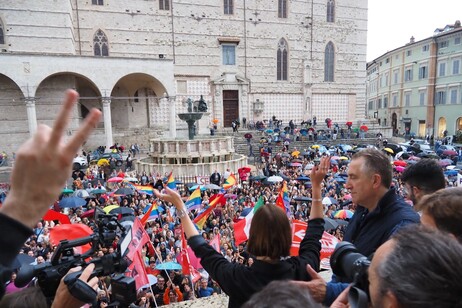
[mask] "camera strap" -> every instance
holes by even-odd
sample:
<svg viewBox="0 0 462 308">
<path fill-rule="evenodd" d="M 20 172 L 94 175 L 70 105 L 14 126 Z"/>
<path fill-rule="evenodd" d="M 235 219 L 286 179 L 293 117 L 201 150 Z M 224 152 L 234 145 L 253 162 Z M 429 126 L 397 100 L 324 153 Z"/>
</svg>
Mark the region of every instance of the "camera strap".
<svg viewBox="0 0 462 308">
<path fill-rule="evenodd" d="M 96 304 L 97 292 L 85 282 L 77 278 L 80 276 L 81 272 L 78 272 L 67 275 L 64 279 L 64 281 L 67 286 L 69 291 L 73 297 L 85 303 L 89 303 Z"/>
</svg>

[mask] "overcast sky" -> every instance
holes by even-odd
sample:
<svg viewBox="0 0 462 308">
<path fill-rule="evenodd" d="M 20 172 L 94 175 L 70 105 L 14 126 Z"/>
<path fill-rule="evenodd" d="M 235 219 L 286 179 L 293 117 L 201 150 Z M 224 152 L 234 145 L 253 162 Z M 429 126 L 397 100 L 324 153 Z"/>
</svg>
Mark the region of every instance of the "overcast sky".
<svg viewBox="0 0 462 308">
<path fill-rule="evenodd" d="M 408 42 L 411 36 L 414 36 L 416 41 L 431 37 L 436 28 L 441 28 L 448 24 L 453 24 L 457 20 L 462 20 L 462 0 L 368 0 L 368 12 L 367 61 L 369 62 L 387 52 L 402 46 Z"/>
</svg>

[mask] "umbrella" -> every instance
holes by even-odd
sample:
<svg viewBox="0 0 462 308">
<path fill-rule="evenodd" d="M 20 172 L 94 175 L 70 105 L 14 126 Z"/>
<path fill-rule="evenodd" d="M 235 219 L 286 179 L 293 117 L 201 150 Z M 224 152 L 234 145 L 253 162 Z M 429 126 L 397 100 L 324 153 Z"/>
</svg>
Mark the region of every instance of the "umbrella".
<svg viewBox="0 0 462 308">
<path fill-rule="evenodd" d="M 448 176 L 455 176 L 459 173 L 458 172 L 457 170 L 447 170 L 449 171 L 445 171 L 444 174 Z"/>
<path fill-rule="evenodd" d="M 95 209 L 90 209 L 92 210 L 89 210 L 85 212 L 81 215 L 79 216 L 82 218 L 86 217 L 90 217 L 94 216 Z"/>
<path fill-rule="evenodd" d="M 340 210 L 334 213 L 334 218 L 343 219 L 351 219 L 354 213 L 352 211 L 348 210 Z"/>
<path fill-rule="evenodd" d="M 308 202 L 312 201 L 312 198 L 307 197 L 303 196 L 296 196 L 298 197 L 294 197 L 293 200 L 295 201 Z"/>
<path fill-rule="evenodd" d="M 346 200 L 351 200 L 352 198 L 351 194 L 346 194 L 348 195 L 344 195 L 343 198 Z"/>
<path fill-rule="evenodd" d="M 452 165 L 451 166 L 447 166 L 446 168 L 447 170 L 451 170 L 456 168 L 456 166 Z"/>
<path fill-rule="evenodd" d="M 404 161 L 399 160 L 395 161 L 392 163 L 396 166 L 400 166 L 404 167 L 408 164 Z"/>
<path fill-rule="evenodd" d="M 342 177 L 337 177 L 333 179 L 339 183 L 345 183 L 346 181 L 346 179 Z"/>
<path fill-rule="evenodd" d="M 318 145 L 312 145 L 311 148 L 315 149 L 319 149 L 321 147 Z"/>
<path fill-rule="evenodd" d="M 65 224 L 69 224 L 71 223 L 69 218 L 70 217 L 62 213 L 49 209 L 42 219 L 46 221 L 58 220 L 60 223 Z"/>
<path fill-rule="evenodd" d="M 121 177 L 113 177 L 107 180 L 109 181 L 106 182 L 113 183 L 118 183 L 123 181 L 125 179 Z"/>
<path fill-rule="evenodd" d="M 64 197 L 66 198 L 62 198 L 59 202 L 59 207 L 64 208 L 74 208 L 83 206 L 87 203 L 85 199 L 77 197 Z"/>
<path fill-rule="evenodd" d="M 272 183 L 281 182 L 284 180 L 281 176 L 270 176 L 267 180 L 267 181 Z"/>
<path fill-rule="evenodd" d="M 135 192 L 131 189 L 124 187 L 120 188 L 115 191 L 115 194 L 120 195 L 133 195 L 134 193 Z"/>
<path fill-rule="evenodd" d="M 305 176 L 300 176 L 295 179 L 298 181 L 303 181 L 301 182 L 306 181 L 310 181 L 310 178 Z"/>
<path fill-rule="evenodd" d="M 129 178 L 124 178 L 124 181 L 131 182 L 138 182 L 139 180 L 137 178 L 133 177 L 127 177 Z M 177 182 L 176 182 L 177 184 L 179 183 Z"/>
<path fill-rule="evenodd" d="M 290 157 L 290 154 L 289 154 L 285 152 L 281 154 L 281 157 Z"/>
<path fill-rule="evenodd" d="M 336 160 L 332 160 L 332 158 L 330 162 L 332 165 L 337 165 L 340 163 Z"/>
<path fill-rule="evenodd" d="M 249 177 L 249 180 L 256 181 L 261 181 L 267 178 L 265 177 L 267 176 L 261 175 L 256 175 L 258 176 L 253 176 Z"/>
<path fill-rule="evenodd" d="M 341 158 L 338 156 L 333 156 L 332 155 L 331 160 L 338 160 Z"/>
<path fill-rule="evenodd" d="M 204 185 L 205 190 L 206 189 L 215 190 L 220 190 L 221 188 L 221 187 L 215 184 L 208 184 Z"/>
<path fill-rule="evenodd" d="M 104 209 L 103 207 L 103 211 L 107 214 L 109 213 L 114 209 L 119 207 L 119 205 L 115 204 L 116 205 L 112 205 L 106 206 Z"/>
<path fill-rule="evenodd" d="M 75 197 L 84 198 L 88 198 L 89 196 L 89 195 L 88 191 L 81 189 L 82 190 L 78 190 L 73 193 L 74 198 Z"/>
<path fill-rule="evenodd" d="M 333 219 L 326 217 L 324 217 L 325 224 L 324 225 L 324 230 L 328 230 L 335 229 L 339 226 L 339 223 Z"/>
<path fill-rule="evenodd" d="M 342 156 L 338 159 L 343 160 L 348 160 L 349 158 L 345 156 Z"/>
<path fill-rule="evenodd" d="M 182 268 L 183 267 L 179 264 L 175 262 L 164 262 L 164 263 L 157 264 L 155 268 L 159 270 L 181 270 Z"/>
<path fill-rule="evenodd" d="M 149 283 L 145 285 L 142 286 L 141 289 L 149 288 L 151 286 L 157 283 L 157 277 L 155 275 L 149 274 L 147 275 Z"/>
<path fill-rule="evenodd" d="M 453 163 L 453 161 L 449 159 L 443 159 L 439 161 L 438 164 L 443 167 L 445 167 L 449 165 L 452 165 Z"/>
<path fill-rule="evenodd" d="M 453 150 L 445 150 L 441 153 L 444 155 L 451 156 L 456 156 L 457 154 L 457 152 Z"/>
<path fill-rule="evenodd" d="M 96 190 L 92 190 L 91 193 L 96 195 L 97 194 L 103 194 L 107 192 L 106 190 L 102 189 L 94 189 Z"/>
<path fill-rule="evenodd" d="M 354 124 L 350 121 L 349 121 L 347 122 L 346 123 L 347 126 L 351 126 Z"/>
<path fill-rule="evenodd" d="M 295 167 L 301 167 L 302 165 L 302 164 L 297 162 L 294 162 L 290 163 L 290 166 Z"/>
<path fill-rule="evenodd" d="M 253 137 L 252 134 L 248 133 L 247 132 L 244 136 L 244 138 L 249 139 L 251 139 Z"/>
<path fill-rule="evenodd" d="M 298 157 L 300 153 L 300 151 L 296 150 L 298 151 L 294 151 L 290 154 L 294 157 Z"/>
<path fill-rule="evenodd" d="M 362 125 L 361 127 L 360 125 L 360 130 L 366 132 L 368 131 L 368 127 L 366 125 Z"/>
<path fill-rule="evenodd" d="M 260 140 L 260 143 L 267 143 L 268 141 L 268 139 L 264 137 L 263 136 Z"/>
<path fill-rule="evenodd" d="M 74 192 L 73 190 L 68 188 L 64 188 L 61 192 L 63 194 L 70 194 Z"/>
<path fill-rule="evenodd" d="M 220 121 L 219 120 L 215 118 L 215 119 L 212 120 L 213 123 L 216 124 Z"/>
<path fill-rule="evenodd" d="M 306 136 L 308 132 L 308 130 L 306 129 L 302 129 L 301 128 L 300 133 L 302 136 Z"/>
<path fill-rule="evenodd" d="M 17 269 L 21 268 L 21 266 L 30 264 L 34 262 L 35 260 L 35 258 L 23 253 L 21 253 L 17 255 L 12 264 L 10 267 L 10 269 Z"/>
<path fill-rule="evenodd" d="M 325 205 L 331 205 L 332 203 L 331 199 L 328 197 L 324 197 L 322 200 L 322 204 Z"/>
<path fill-rule="evenodd" d="M 264 133 L 271 134 L 274 132 L 272 129 L 268 129 L 264 131 L 266 132 Z"/>
<path fill-rule="evenodd" d="M 247 173 L 251 172 L 251 168 L 249 167 L 243 167 L 238 169 L 238 173 Z"/>
<path fill-rule="evenodd" d="M 416 156 L 411 156 L 407 159 L 410 160 L 417 161 L 421 159 L 420 157 Z"/>
<path fill-rule="evenodd" d="M 225 196 L 224 194 L 225 198 L 230 199 L 236 199 L 237 197 L 237 195 L 235 194 L 225 194 Z"/>
<path fill-rule="evenodd" d="M 401 173 L 402 172 L 405 170 L 405 167 L 401 166 L 396 166 L 395 169 L 396 171 Z"/>
<path fill-rule="evenodd" d="M 336 222 L 340 225 L 346 226 L 348 225 L 348 221 L 347 221 L 340 219 L 335 219 Z"/>
<path fill-rule="evenodd" d="M 112 209 L 108 212 L 111 214 L 115 214 L 130 215 L 134 215 L 134 210 L 132 208 L 126 207 L 117 207 Z"/>
<path fill-rule="evenodd" d="M 386 147 L 388 148 L 384 148 L 383 150 L 391 154 L 394 154 L 394 151 L 390 148 Z"/>
<path fill-rule="evenodd" d="M 109 161 L 106 159 L 100 159 L 99 161 L 98 159 L 97 165 L 100 167 L 109 165 Z"/>
</svg>

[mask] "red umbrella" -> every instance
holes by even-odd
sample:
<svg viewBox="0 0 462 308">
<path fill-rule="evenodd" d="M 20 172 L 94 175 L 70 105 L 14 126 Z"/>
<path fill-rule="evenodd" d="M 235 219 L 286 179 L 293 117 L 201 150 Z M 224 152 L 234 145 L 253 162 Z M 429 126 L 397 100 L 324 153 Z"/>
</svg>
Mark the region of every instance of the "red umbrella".
<svg viewBox="0 0 462 308">
<path fill-rule="evenodd" d="M 90 209 L 92 210 L 89 210 L 85 212 L 80 216 L 81 218 L 88 217 L 92 217 L 94 215 L 95 209 Z"/>
<path fill-rule="evenodd" d="M 366 132 L 368 131 L 368 127 L 366 125 L 362 125 L 361 127 L 360 125 L 360 130 Z"/>
<path fill-rule="evenodd" d="M 249 139 L 251 139 L 253 137 L 252 134 L 248 133 L 247 132 L 244 136 L 244 138 Z"/>
<path fill-rule="evenodd" d="M 70 220 L 68 216 L 59 212 L 52 210 L 48 210 L 48 212 L 43 216 L 43 220 L 48 221 L 57 220 L 62 224 L 70 224 Z"/>
<path fill-rule="evenodd" d="M 395 161 L 392 163 L 396 166 L 400 166 L 404 167 L 408 165 L 407 164 L 405 161 L 397 160 L 398 161 Z"/>
<path fill-rule="evenodd" d="M 456 156 L 457 154 L 457 152 L 452 150 L 445 150 L 441 153 L 444 155 L 451 156 Z"/>
<path fill-rule="evenodd" d="M 107 180 L 109 181 L 106 182 L 114 183 L 112 182 L 116 182 L 118 183 L 123 181 L 124 179 L 120 177 L 113 177 Z"/>
<path fill-rule="evenodd" d="M 350 121 L 349 121 L 347 122 L 346 123 L 347 126 L 351 126 L 354 124 Z"/>
<path fill-rule="evenodd" d="M 251 170 L 251 168 L 247 167 L 243 167 L 238 169 L 238 173 L 249 173 Z"/>
</svg>

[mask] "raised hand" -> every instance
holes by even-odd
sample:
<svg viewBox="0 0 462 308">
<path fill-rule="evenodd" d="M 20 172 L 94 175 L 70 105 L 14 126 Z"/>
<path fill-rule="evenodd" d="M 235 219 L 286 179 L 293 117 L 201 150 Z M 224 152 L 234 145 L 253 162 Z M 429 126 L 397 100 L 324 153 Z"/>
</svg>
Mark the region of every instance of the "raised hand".
<svg viewBox="0 0 462 308">
<path fill-rule="evenodd" d="M 78 98 L 77 92 L 68 89 L 62 108 L 55 121 L 53 128 L 43 125 L 39 125 L 36 134 L 23 144 L 17 151 L 15 165 L 11 176 L 11 190 L 0 212 L 32 228 L 46 212 L 50 206 L 58 197 L 67 179 L 71 173 L 72 161 L 80 147 L 88 137 L 100 119 L 101 113 L 98 109 L 92 109 L 90 113 L 77 131 L 68 142 L 64 143 L 62 139 L 69 122 L 71 113 Z"/>
<path fill-rule="evenodd" d="M 320 160 L 320 164 L 312 168 L 310 178 L 313 185 L 313 186 L 318 185 L 320 185 L 324 179 L 330 167 L 330 156 L 323 156 Z"/>
</svg>

